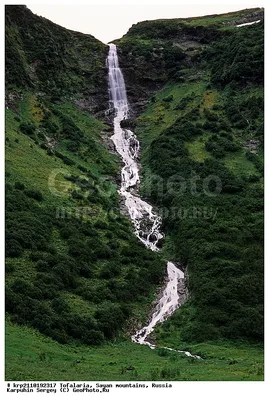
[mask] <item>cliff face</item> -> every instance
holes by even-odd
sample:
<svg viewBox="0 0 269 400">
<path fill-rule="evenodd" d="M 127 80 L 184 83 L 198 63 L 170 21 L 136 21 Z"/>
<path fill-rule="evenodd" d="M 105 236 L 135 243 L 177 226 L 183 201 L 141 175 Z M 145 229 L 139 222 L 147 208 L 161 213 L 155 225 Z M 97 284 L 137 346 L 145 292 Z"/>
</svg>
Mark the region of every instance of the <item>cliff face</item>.
<svg viewBox="0 0 269 400">
<path fill-rule="evenodd" d="M 26 6 L 6 6 L 6 77 L 7 91 L 12 92 L 13 87 L 25 88 L 48 95 L 53 100 L 57 100 L 67 95 L 82 108 L 92 113 L 103 112 L 107 107 L 108 101 L 106 71 L 107 46 L 92 36 L 68 30 L 32 13 Z"/>
<path fill-rule="evenodd" d="M 263 9 L 247 9 L 241 11 L 218 15 L 213 15 L 195 18 L 156 20 L 139 22 L 131 27 L 127 33 L 119 40 L 115 42 L 117 44 L 121 67 L 124 73 L 129 98 L 133 111 L 136 116 L 142 112 L 154 92 L 160 89 L 168 82 L 183 82 L 187 69 L 198 67 L 201 72 L 206 69 L 204 53 L 213 44 L 218 41 L 232 36 L 234 32 L 234 26 L 239 24 L 263 19 L 264 14 Z"/>
</svg>

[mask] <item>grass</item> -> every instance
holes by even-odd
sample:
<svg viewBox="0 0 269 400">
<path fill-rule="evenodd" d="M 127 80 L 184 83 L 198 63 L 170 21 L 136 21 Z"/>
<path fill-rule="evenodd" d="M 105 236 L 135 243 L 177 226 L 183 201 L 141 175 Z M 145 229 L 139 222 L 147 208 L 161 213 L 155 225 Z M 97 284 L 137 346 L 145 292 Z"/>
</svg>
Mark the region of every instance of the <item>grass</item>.
<svg viewBox="0 0 269 400">
<path fill-rule="evenodd" d="M 39 147 L 33 140 L 19 132 L 18 122 L 14 120 L 15 114 L 10 110 L 6 110 L 6 138 L 8 142 L 6 146 L 6 170 L 10 175 L 8 180 L 12 183 L 22 180 L 26 185 L 41 190 L 44 195 L 44 198 L 51 203 L 57 203 L 58 198 L 54 196 L 51 196 L 51 194 L 48 182 L 53 173 L 57 171 L 62 173 L 57 173 L 57 187 L 62 186 L 62 195 L 60 199 L 61 203 L 63 201 L 64 193 L 70 186 L 70 182 L 66 181 L 63 176 L 63 173 L 69 174 L 78 169 L 71 166 L 66 166 L 63 161 L 55 157 L 48 156 L 45 150 Z"/>
<path fill-rule="evenodd" d="M 86 316 L 88 317 L 93 315 L 97 308 L 96 304 L 86 301 L 80 296 L 73 293 L 67 292 L 63 293 L 63 298 L 68 301 L 67 302 L 68 306 L 70 307 L 71 311 L 74 315 Z"/>
<path fill-rule="evenodd" d="M 193 107 L 199 104 L 205 90 L 206 90 L 207 80 L 203 80 L 198 82 L 191 82 L 176 84 L 167 84 L 161 91 L 157 93 L 155 99 L 141 116 L 137 120 L 137 127 L 136 132 L 142 143 L 143 149 L 148 147 L 152 141 L 160 135 L 162 131 L 174 123 L 182 114 L 181 110 L 177 109 L 177 107 L 183 98 L 192 97 L 191 101 L 189 101 L 185 111 L 189 110 Z M 172 100 L 168 103 L 163 100 L 171 96 Z"/>
<path fill-rule="evenodd" d="M 202 110 L 210 108 L 215 104 L 217 99 L 218 99 L 219 95 L 218 91 L 216 89 L 214 90 L 208 90 L 204 92 L 203 97 L 203 103 L 201 106 L 201 108 Z"/>
<path fill-rule="evenodd" d="M 257 11 L 260 9 L 258 8 L 255 8 L 251 9 L 247 9 L 234 12 L 227 13 L 209 16 L 190 18 L 185 20 L 189 25 L 196 26 L 207 26 L 219 24 L 226 24 L 235 20 L 246 16 L 252 12 Z"/>
<path fill-rule="evenodd" d="M 216 89 L 208 89 L 208 76 L 206 72 L 200 80 L 196 81 L 189 81 L 189 78 L 195 73 L 195 69 L 190 69 L 186 78 L 186 82 L 182 83 L 168 84 L 156 94 L 143 114 L 137 118 L 137 126 L 136 133 L 140 139 L 140 143 L 142 151 L 142 163 L 144 159 L 143 175 L 151 174 L 146 161 L 148 149 L 153 140 L 157 139 L 161 133 L 176 121 L 194 108 L 198 107 L 200 116 L 199 121 L 205 123 L 204 110 L 211 110 L 215 104 L 221 110 L 224 104 L 226 94 L 221 92 Z M 244 175 L 248 176 L 253 174 L 260 175 L 257 170 L 253 162 L 249 161 L 245 155 L 246 151 L 242 149 L 234 153 L 230 153 L 225 156 L 223 161 L 228 168 L 237 175 Z M 206 158 L 210 158 L 211 154 L 205 149 L 205 143 L 213 132 L 209 133 L 205 132 L 202 135 L 189 142 L 186 142 L 185 145 L 189 152 L 189 157 L 195 161 L 203 163 Z M 262 96 L 262 90 L 259 88 L 250 88 L 244 93 L 240 93 L 240 99 L 246 99 L 251 96 Z M 243 134 L 234 130 L 234 138 L 238 144 L 242 145 L 250 136 L 244 132 Z M 221 119 L 223 116 L 222 111 L 218 111 L 217 107 L 214 111 Z M 170 97 L 170 102 L 164 100 Z M 181 106 L 183 100 L 185 106 Z"/>
<path fill-rule="evenodd" d="M 67 100 L 63 103 L 51 104 L 50 111 L 55 108 L 59 112 L 49 113 L 49 119 L 53 121 L 58 128 L 55 136 L 58 141 L 55 150 L 72 160 L 74 165 L 67 165 L 57 155 L 49 155 L 44 145 L 44 139 L 39 133 L 45 132 L 48 136 L 53 134 L 49 127 L 45 130 L 44 123 L 40 121 L 40 112 L 45 106 L 36 100 L 32 93 L 24 93 L 23 100 L 19 101 L 15 109 L 6 109 L 6 182 L 9 190 L 14 190 L 15 183 L 23 184 L 25 188 L 42 192 L 43 200 L 39 202 L 35 201 L 37 208 L 35 216 L 39 220 L 39 212 L 47 212 L 51 219 L 52 226 L 48 225 L 49 236 L 47 236 L 48 248 L 41 250 L 51 256 L 70 257 L 68 239 L 62 235 L 59 226 L 68 228 L 69 216 L 59 213 L 58 210 L 72 213 L 72 217 L 89 221 L 92 227 L 85 232 L 98 236 L 98 246 L 106 245 L 109 249 L 116 245 L 118 250 L 113 253 L 108 250 L 105 259 L 89 260 L 89 254 L 86 261 L 92 275 L 86 278 L 83 274 L 77 275 L 75 284 L 81 291 L 77 293 L 67 285 L 58 291 L 56 296 L 66 301 L 71 314 L 87 318 L 93 317 L 95 311 L 108 302 L 117 302 L 115 293 L 108 288 L 109 278 L 102 277 L 101 273 L 105 267 L 108 271 L 112 262 L 118 263 L 120 273 L 114 281 L 123 288 L 128 280 L 127 275 L 134 262 L 137 271 L 144 266 L 144 256 L 149 253 L 132 234 L 131 222 L 127 218 L 119 215 L 116 175 L 119 165 L 119 159 L 107 150 L 102 142 L 101 132 L 107 129 L 106 125 L 81 111 Z M 18 258 L 6 257 L 6 283 L 11 287 L 18 279 L 34 285 L 44 276 L 37 265 L 37 260 L 45 254 L 39 254 L 33 246 L 23 250 Z M 67 145 L 71 141 L 64 140 L 61 128 L 64 116 L 68 116 L 76 126 L 83 131 L 84 145 L 88 147 L 85 155 L 80 151 L 69 151 Z M 132 318 L 128 323 L 137 325 L 142 320 L 146 319 L 154 297 L 155 289 L 153 284 L 148 293 L 134 298 L 129 304 L 133 311 Z M 130 244 L 134 250 L 136 244 L 139 248 L 136 257 L 141 257 L 141 262 L 125 258 L 125 263 L 121 263 L 120 253 L 128 250 Z M 30 138 L 21 132 L 20 124 L 31 121 L 36 127 Z M 51 308 L 51 301 L 41 296 L 40 303 Z M 84 216 L 80 215 L 81 206 L 90 211 Z M 74 189 L 83 197 L 77 197 L 68 192 Z M 72 227 L 74 236 L 79 236 L 75 223 Z M 73 262 L 80 268 L 81 258 L 77 257 Z M 116 220 L 112 233 L 112 210 Z M 86 180 L 81 186 L 77 177 Z M 53 282 L 54 278 L 51 274 L 47 281 Z M 89 239 L 83 233 L 83 240 Z M 93 251 L 95 250 L 93 242 L 91 244 Z M 70 176 L 72 181 L 65 179 Z M 9 346 L 9 337 L 6 344 Z M 164 267 L 166 262 L 162 261 Z"/>
<path fill-rule="evenodd" d="M 37 272 L 35 267 L 35 263 L 30 260 L 28 256 L 29 252 L 25 252 L 23 256 L 19 258 L 7 258 L 6 261 L 6 268 L 11 269 L 11 267 L 13 272 L 14 270 L 14 274 L 6 274 L 5 278 L 7 282 L 14 279 L 12 275 L 16 275 L 16 278 L 21 279 L 31 280 L 35 277 Z"/>
<path fill-rule="evenodd" d="M 187 346 L 179 341 L 176 332 L 172 338 L 160 336 L 159 345 L 171 345 L 176 348 L 188 350 L 203 357 L 203 360 L 197 360 L 161 349 L 152 350 L 147 347 L 134 344 L 129 339 L 119 338 L 112 343 L 107 343 L 99 347 L 91 347 L 75 343 L 62 345 L 26 326 L 17 326 L 7 319 L 6 332 L 6 380 L 13 380 L 136 380 L 145 380 L 218 381 L 223 380 L 236 381 L 263 380 L 263 350 L 261 346 L 244 343 L 222 342 L 203 343 Z M 10 184 L 21 180 L 28 186 L 42 191 L 45 199 L 41 206 L 54 205 L 76 204 L 67 194 L 68 189 L 79 188 L 73 183 L 67 182 L 62 173 L 57 175 L 56 185 L 63 195 L 59 199 L 50 192 L 49 178 L 54 171 L 64 170 L 67 174 L 81 175 L 78 164 L 88 169 L 96 179 L 105 175 L 112 175 L 120 165 L 115 156 L 108 154 L 101 142 L 100 131 L 106 129 L 105 125 L 86 114 L 81 112 L 68 101 L 54 105 L 55 109 L 71 117 L 76 124 L 96 146 L 98 156 L 87 157 L 86 149 L 82 158 L 69 151 L 65 139 L 56 145 L 56 149 L 76 163 L 72 166 L 67 166 L 62 160 L 49 156 L 39 145 L 19 131 L 19 121 L 15 119 L 16 115 L 12 110 L 7 110 L 7 140 L 6 158 Z M 167 86 L 159 92 L 147 111 L 138 120 L 138 134 L 142 139 L 143 150 L 147 148 L 162 132 L 194 107 L 200 107 L 201 121 L 204 109 L 210 109 L 218 100 L 218 92 L 208 90 L 206 72 L 193 70 L 183 72 L 188 82 Z M 32 93 L 25 93 L 19 105 L 21 122 L 33 121 L 37 126 L 42 119 L 46 110 Z M 14 277 L 32 280 L 36 271 L 26 252 L 20 259 L 7 259 L 8 267 L 14 270 Z M 64 292 L 60 294 L 67 300 L 73 314 L 91 316 L 98 305 L 90 303 L 75 293 Z M 254 164 L 247 160 L 243 151 L 227 156 L 224 160 L 227 166 L 237 174 L 243 174 L 246 169 L 250 175 L 255 172 Z M 209 154 L 205 149 L 206 133 L 199 138 L 185 144 L 192 159 L 202 163 Z M 203 25 L 220 24 L 241 16 L 246 12 L 241 12 L 214 17 L 209 17 L 187 20 L 186 25 Z M 67 250 L 66 243 L 62 240 L 58 231 L 54 228 L 51 239 L 59 254 L 65 254 Z M 150 299 L 145 299 L 146 309 L 136 309 L 138 317 L 147 312 Z M 179 106 L 181 101 L 189 97 L 183 112 Z M 98 283 L 93 280 L 90 283 L 92 290 L 98 289 Z M 60 120 L 52 115 L 53 122 L 60 128 Z M 116 194 L 116 186 L 110 182 L 111 190 Z M 166 243 L 167 253 L 173 244 Z M 98 264 L 97 271 L 103 266 Z"/>
<path fill-rule="evenodd" d="M 255 166 L 251 161 L 246 158 L 246 151 L 242 149 L 234 153 L 230 153 L 225 156 L 223 160 L 224 163 L 235 175 L 240 176 L 260 175 L 257 170 Z M 191 142 L 186 142 L 185 145 L 188 150 L 190 158 L 195 161 L 200 162 L 204 162 L 206 158 L 210 158 L 211 156 L 209 152 L 205 148 L 205 144 L 210 135 L 205 134 Z"/>
<path fill-rule="evenodd" d="M 201 354 L 204 360 L 195 360 L 181 354 L 158 349 L 152 350 L 146 346 L 134 344 L 129 340 L 121 340 L 99 347 L 93 347 L 78 345 L 62 345 L 25 326 L 16 326 L 7 319 L 6 330 L 6 380 L 16 381 L 39 380 L 45 381 L 49 380 L 74 381 L 131 381 L 162 380 L 167 381 L 171 380 L 182 381 L 250 381 L 263 380 L 263 348 L 253 345 L 230 343 L 203 343 L 191 346 L 191 351 L 195 354 Z"/>
<path fill-rule="evenodd" d="M 205 134 L 204 135 L 191 142 L 186 142 L 185 145 L 188 150 L 190 158 L 198 162 L 204 162 L 205 159 L 210 157 L 210 153 L 205 149 L 205 143 L 207 140 L 209 135 Z"/>
<path fill-rule="evenodd" d="M 225 165 L 236 175 L 243 176 L 243 175 L 247 176 L 252 175 L 260 175 L 257 170 L 254 164 L 246 158 L 245 152 L 244 150 L 240 150 L 234 154 L 229 154 L 225 156 L 224 161 Z"/>
<path fill-rule="evenodd" d="M 63 113 L 70 116 L 75 122 L 79 128 L 83 129 L 86 135 L 94 141 L 97 147 L 98 156 L 98 160 L 93 160 L 89 157 L 84 159 L 67 150 L 64 141 L 60 141 L 55 149 L 74 161 L 76 165 L 67 165 L 60 159 L 56 157 L 52 157 L 47 154 L 46 150 L 41 148 L 38 143 L 20 132 L 19 126 L 21 122 L 31 121 L 37 124 L 40 122 L 40 114 L 44 106 L 38 109 L 35 97 L 29 93 L 25 93 L 23 98 L 18 105 L 18 109 L 21 120 L 17 120 L 17 114 L 13 111 L 9 109 L 6 110 L 6 169 L 9 174 L 8 181 L 13 184 L 17 181 L 22 181 L 29 187 L 41 190 L 45 198 L 44 205 L 74 205 L 75 203 L 68 195 L 68 190 L 76 188 L 76 185 L 65 179 L 68 175 L 81 176 L 84 174 L 76 167 L 80 165 L 88 169 L 97 180 L 104 174 L 108 177 L 117 171 L 118 165 L 118 161 L 115 155 L 108 153 L 101 141 L 100 130 L 106 129 L 106 125 L 90 116 L 85 113 L 80 112 L 77 108 L 68 101 L 62 104 L 53 106 Z M 117 189 L 115 183 L 107 182 L 110 187 L 109 193 L 116 193 Z M 52 183 L 57 192 L 52 191 Z"/>
</svg>

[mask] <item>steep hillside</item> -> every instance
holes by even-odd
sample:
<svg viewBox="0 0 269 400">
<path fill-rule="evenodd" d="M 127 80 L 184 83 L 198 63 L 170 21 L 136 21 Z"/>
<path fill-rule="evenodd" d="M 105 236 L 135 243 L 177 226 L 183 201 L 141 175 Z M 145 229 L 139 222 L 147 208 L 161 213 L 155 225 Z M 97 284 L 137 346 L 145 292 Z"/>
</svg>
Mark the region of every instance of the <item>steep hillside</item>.
<svg viewBox="0 0 269 400">
<path fill-rule="evenodd" d="M 6 85 L 9 94 L 13 87 L 23 87 L 38 92 L 40 96 L 48 96 L 53 101 L 59 100 L 62 96 L 67 96 L 90 113 L 103 112 L 107 109 L 108 100 L 106 76 L 106 66 L 107 46 L 92 36 L 71 31 L 59 26 L 44 18 L 34 14 L 25 6 L 6 6 Z"/>
<path fill-rule="evenodd" d="M 6 310 L 11 316 L 11 321 L 20 324 L 27 324 L 62 343 L 77 341 L 89 344 L 100 344 L 106 339 L 112 339 L 126 331 L 133 330 L 139 319 L 145 318 L 157 286 L 164 278 L 165 264 L 160 257 L 147 250 L 132 233 L 131 223 L 120 214 L 117 190 L 117 179 L 119 168 L 118 158 L 106 150 L 101 135 L 111 128 L 76 106 L 74 99 L 94 84 L 97 91 L 96 76 L 103 77 L 102 87 L 106 85 L 104 71 L 106 47 L 91 37 L 70 32 L 34 15 L 24 7 L 9 6 L 7 10 L 7 38 L 13 33 L 20 43 L 17 48 L 7 46 L 7 60 L 14 54 L 23 59 L 23 64 L 16 69 L 9 69 L 7 74 L 6 149 Z M 57 65 L 50 57 L 51 48 L 55 45 L 57 50 Z M 98 56 L 102 68 L 95 64 L 95 75 L 91 73 L 91 63 Z M 84 76 L 85 70 L 81 63 L 86 63 L 85 51 L 89 60 L 88 78 Z M 54 87 L 62 90 L 56 102 Z M 108 107 L 108 102 L 102 102 L 102 108 Z M 68 51 L 73 53 L 73 62 L 69 57 Z M 33 63 L 39 67 L 32 70 Z M 64 48 L 60 49 L 62 39 Z"/>
<path fill-rule="evenodd" d="M 258 8 L 225 14 L 183 19 L 172 19 L 145 21 L 139 23 L 132 26 L 127 33 L 119 40 L 114 42 L 117 44 L 121 67 L 124 73 L 125 79 L 127 84 L 128 94 L 134 113 L 138 116 L 144 108 L 151 94 L 160 89 L 170 80 L 180 82 L 184 81 L 184 77 L 191 67 L 193 73 L 193 67 L 201 65 L 203 61 L 202 52 L 206 48 L 217 39 L 228 37 L 234 30 L 235 25 L 259 20 L 263 20 L 263 9 Z"/>
<path fill-rule="evenodd" d="M 244 338 L 260 341 L 263 337 L 263 22 L 238 28 L 234 25 L 262 19 L 262 10 L 255 9 L 220 16 L 204 17 L 199 19 L 146 21 L 133 26 L 125 36 L 117 43 L 120 49 L 129 92 L 133 95 L 133 109 L 136 117 L 143 108 L 145 112 L 136 119 L 136 133 L 140 140 L 142 151 L 141 157 L 143 178 L 141 190 L 143 196 L 155 204 L 163 218 L 163 226 L 167 236 L 164 245 L 164 251 L 170 258 L 178 260 L 188 268 L 190 297 L 186 305 L 178 310 L 159 330 L 159 342 L 176 347 L 181 340 L 188 341 L 222 338 Z M 144 103 L 138 102 L 138 87 Z M 152 89 L 163 88 L 152 94 Z"/>
<path fill-rule="evenodd" d="M 112 129 L 105 115 L 108 105 L 106 58 L 108 47 L 91 36 L 68 30 L 34 14 L 24 6 L 6 6 L 6 313 L 6 380 L 263 380 L 263 273 L 262 254 L 263 218 L 263 23 L 240 28 L 234 26 L 263 18 L 263 10 L 256 9 L 202 18 L 146 21 L 133 26 L 117 44 L 132 110 L 132 123 L 141 145 L 141 194 L 159 209 L 166 235 L 161 252 L 156 254 L 146 249 L 134 235 L 131 223 L 120 211 L 120 201 L 117 191 L 120 166 L 119 158 L 104 145 Z M 156 330 L 157 349 L 153 350 L 130 342 L 130 335 L 146 321 L 156 295 L 165 278 L 166 259 L 182 262 L 188 275 L 189 301 Z M 203 360 L 190 359 L 158 347 L 165 345 L 202 355 Z"/>
</svg>

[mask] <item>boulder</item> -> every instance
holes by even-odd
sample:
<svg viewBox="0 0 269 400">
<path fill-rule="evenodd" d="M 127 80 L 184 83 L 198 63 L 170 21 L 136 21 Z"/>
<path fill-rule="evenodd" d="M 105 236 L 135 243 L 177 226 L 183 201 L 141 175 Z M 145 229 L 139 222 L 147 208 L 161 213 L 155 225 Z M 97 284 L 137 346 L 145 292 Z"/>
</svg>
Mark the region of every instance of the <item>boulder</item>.
<svg viewBox="0 0 269 400">
<path fill-rule="evenodd" d="M 125 119 L 120 122 L 120 124 L 121 128 L 126 129 L 131 129 L 131 130 L 135 128 L 136 124 L 136 123 L 134 119 Z"/>
</svg>

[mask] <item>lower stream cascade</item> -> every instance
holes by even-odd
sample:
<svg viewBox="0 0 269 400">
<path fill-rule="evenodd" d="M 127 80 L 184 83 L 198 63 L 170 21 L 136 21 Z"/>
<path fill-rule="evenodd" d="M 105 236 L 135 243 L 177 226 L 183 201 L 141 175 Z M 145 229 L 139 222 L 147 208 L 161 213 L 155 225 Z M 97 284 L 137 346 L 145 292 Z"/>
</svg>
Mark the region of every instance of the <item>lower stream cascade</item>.
<svg viewBox="0 0 269 400">
<path fill-rule="evenodd" d="M 128 118 L 129 109 L 124 78 L 119 66 L 116 44 L 109 44 L 109 53 L 107 59 L 107 65 L 109 77 L 109 88 L 110 108 L 114 110 L 114 133 L 111 139 L 115 146 L 116 150 L 121 157 L 123 164 L 121 171 L 121 186 L 118 192 L 124 200 L 125 204 L 134 227 L 135 234 L 147 247 L 153 251 L 158 251 L 157 243 L 164 237 L 160 230 L 161 224 L 161 218 L 153 211 L 153 207 L 145 201 L 140 198 L 137 192 L 137 188 L 139 183 L 139 169 L 137 160 L 139 151 L 139 142 L 134 133 L 130 130 L 121 127 L 121 121 Z M 132 337 L 132 341 L 139 344 L 144 344 L 155 349 L 155 345 L 151 343 L 147 340 L 148 336 L 152 333 L 156 324 L 163 322 L 180 306 L 184 303 L 186 296 L 184 272 L 175 266 L 170 260 L 167 264 L 167 284 L 157 305 L 149 321 L 148 325 L 137 331 Z M 168 348 L 168 350 L 180 352 L 190 357 L 201 358 L 186 351 L 181 351 Z"/>
</svg>

